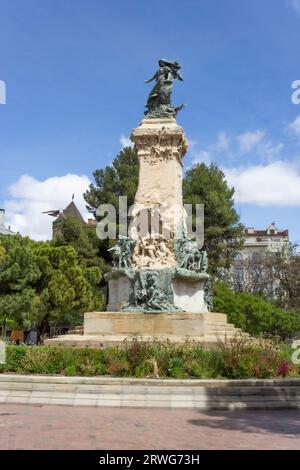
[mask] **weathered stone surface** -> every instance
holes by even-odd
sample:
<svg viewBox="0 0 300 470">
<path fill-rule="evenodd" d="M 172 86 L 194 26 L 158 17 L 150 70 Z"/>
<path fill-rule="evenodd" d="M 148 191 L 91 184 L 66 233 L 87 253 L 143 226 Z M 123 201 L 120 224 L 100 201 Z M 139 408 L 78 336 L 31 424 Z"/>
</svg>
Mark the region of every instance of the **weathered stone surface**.
<svg viewBox="0 0 300 470">
<path fill-rule="evenodd" d="M 208 312 L 207 304 L 206 304 L 204 295 L 204 291 L 206 280 L 191 282 L 185 279 L 175 278 L 172 282 L 174 293 L 174 305 L 184 311 L 195 313 L 199 311 Z"/>
<path fill-rule="evenodd" d="M 131 341 L 135 336 L 141 341 L 151 341 L 156 339 L 167 340 L 174 344 L 182 344 L 189 340 L 207 346 L 215 345 L 220 341 L 230 340 L 238 335 L 249 336 L 227 323 L 227 316 L 224 314 L 212 313 L 193 313 L 189 312 L 159 313 L 129 312 L 90 312 L 85 314 L 84 323 L 84 335 L 67 335 L 45 341 L 45 344 L 55 346 L 88 347 L 99 348 L 116 346 L 121 347 L 125 347 L 125 341 Z"/>
<path fill-rule="evenodd" d="M 187 151 L 188 145 L 183 129 L 177 124 L 175 119 L 144 119 L 139 127 L 133 130 L 131 138 L 135 145 L 137 152 L 139 163 L 139 182 L 132 214 L 133 220 L 138 220 L 141 211 L 157 209 L 163 228 L 168 236 L 175 233 L 182 234 L 184 229 L 186 214 L 183 207 L 182 192 L 182 159 Z M 133 239 L 138 239 L 137 226 L 133 223 L 130 235 Z"/>
<path fill-rule="evenodd" d="M 124 276 L 119 276 L 117 277 L 113 277 L 108 280 L 108 300 L 107 311 L 121 311 L 123 306 L 129 301 L 130 281 L 128 277 Z"/>
</svg>

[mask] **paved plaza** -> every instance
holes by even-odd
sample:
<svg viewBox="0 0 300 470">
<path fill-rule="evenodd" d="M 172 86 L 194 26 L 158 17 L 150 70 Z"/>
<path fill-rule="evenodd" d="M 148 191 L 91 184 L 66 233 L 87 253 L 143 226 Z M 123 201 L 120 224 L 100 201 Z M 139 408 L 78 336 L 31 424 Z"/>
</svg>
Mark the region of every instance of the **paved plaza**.
<svg viewBox="0 0 300 470">
<path fill-rule="evenodd" d="M 264 411 L 202 412 L 191 410 L 104 408 L 49 406 L 9 405 L 0 405 L 0 449 L 154 449 L 200 449 L 300 449 L 300 411 Z"/>
</svg>

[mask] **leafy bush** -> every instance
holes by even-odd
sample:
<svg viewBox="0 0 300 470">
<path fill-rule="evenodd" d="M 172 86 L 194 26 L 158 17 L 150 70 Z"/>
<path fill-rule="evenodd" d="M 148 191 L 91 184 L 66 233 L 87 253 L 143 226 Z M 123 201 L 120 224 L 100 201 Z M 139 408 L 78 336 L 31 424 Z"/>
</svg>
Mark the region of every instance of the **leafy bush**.
<svg viewBox="0 0 300 470">
<path fill-rule="evenodd" d="M 118 377 L 159 377 L 183 379 L 188 378 L 227 378 L 232 379 L 286 377 L 300 377 L 300 367 L 291 363 L 292 351 L 288 345 L 281 343 L 252 341 L 238 336 L 232 342 L 218 344 L 214 349 L 206 350 L 194 343 L 189 343 L 179 346 L 172 345 L 166 341 L 140 342 L 136 339 L 125 345 L 124 349 L 112 348 L 103 350 L 95 349 L 58 348 L 41 346 L 31 347 L 8 345 L 7 350 L 7 361 L 5 365 L 0 365 L 0 372 L 9 372 L 27 374 L 57 374 L 69 376 L 99 376 L 106 375 Z"/>
<path fill-rule="evenodd" d="M 179 379 L 183 379 L 188 377 L 188 375 L 186 371 L 185 370 L 185 365 L 181 357 L 172 357 L 169 362 L 168 367 L 168 375 L 173 378 Z"/>
<path fill-rule="evenodd" d="M 71 366 L 67 366 L 64 371 L 65 375 L 68 376 L 76 376 L 76 367 L 72 365 Z"/>
<path fill-rule="evenodd" d="M 217 282 L 214 287 L 214 310 L 227 314 L 229 322 L 249 333 L 254 336 L 265 335 L 269 335 L 278 336 L 283 339 L 291 337 L 295 332 L 300 331 L 300 315 L 292 311 L 286 311 L 256 295 L 248 293 L 236 293 L 223 283 Z"/>
</svg>

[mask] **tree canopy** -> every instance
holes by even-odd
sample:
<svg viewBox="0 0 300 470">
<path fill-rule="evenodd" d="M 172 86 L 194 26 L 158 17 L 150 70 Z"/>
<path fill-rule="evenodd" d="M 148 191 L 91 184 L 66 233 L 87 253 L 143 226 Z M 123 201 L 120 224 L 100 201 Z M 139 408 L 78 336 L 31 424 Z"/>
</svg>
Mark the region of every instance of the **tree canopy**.
<svg viewBox="0 0 300 470">
<path fill-rule="evenodd" d="M 258 295 L 247 293 L 237 293 L 232 290 L 225 284 L 221 282 L 217 282 L 214 286 L 214 310 L 228 314 L 229 322 L 249 333 L 254 336 L 263 335 L 275 335 L 285 339 L 291 337 L 300 330 L 300 314 L 292 310 L 286 311 L 272 303 L 267 301 Z"/>
<path fill-rule="evenodd" d="M 241 237 L 243 231 L 243 227 L 239 222 L 239 216 L 234 206 L 234 189 L 228 187 L 224 174 L 216 165 L 212 164 L 209 166 L 203 163 L 194 166 L 187 171 L 183 181 L 183 195 L 185 204 L 204 204 L 204 249 L 208 251 L 211 270 L 213 272 L 222 267 L 229 267 L 231 261 L 242 245 Z"/>
<path fill-rule="evenodd" d="M 99 240 L 96 233 L 95 225 L 87 225 L 75 218 L 69 217 L 58 222 L 58 236 L 50 243 L 54 246 L 72 246 L 77 252 L 79 262 L 85 267 L 98 267 L 104 273 L 108 272 L 111 268 L 109 264 L 106 263 L 105 259 L 107 259 L 109 255 L 107 251 L 108 246 L 104 245 L 102 240 Z"/>
<path fill-rule="evenodd" d="M 40 274 L 31 245 L 31 240 L 17 236 L 1 236 L 1 242 L 2 254 L 0 262 L 0 311 L 4 331 L 7 320 L 13 320 L 17 327 L 30 324 L 33 315 L 37 300 L 36 293 L 34 287 L 40 276 Z"/>
<path fill-rule="evenodd" d="M 89 190 L 83 195 L 89 205 L 95 208 L 102 204 L 112 204 L 116 209 L 118 214 L 119 196 L 127 196 L 128 207 L 133 205 L 138 183 L 138 163 L 136 153 L 131 147 L 124 147 L 113 161 L 112 164 L 103 169 L 96 170 L 93 174 L 96 183 L 90 185 Z"/>
<path fill-rule="evenodd" d="M 26 237 L 14 236 L 5 236 L 0 239 L 5 252 L 0 264 L 0 309 L 2 318 L 13 320 L 17 326 L 25 327 L 29 324 L 41 325 L 45 319 L 48 325 L 50 320 L 58 324 L 69 316 L 68 320 L 84 311 L 103 308 L 103 296 L 99 287 L 102 276 L 102 272 L 99 266 L 87 266 L 81 259 L 74 247 L 65 245 L 56 246 L 50 242 L 35 242 Z"/>
</svg>

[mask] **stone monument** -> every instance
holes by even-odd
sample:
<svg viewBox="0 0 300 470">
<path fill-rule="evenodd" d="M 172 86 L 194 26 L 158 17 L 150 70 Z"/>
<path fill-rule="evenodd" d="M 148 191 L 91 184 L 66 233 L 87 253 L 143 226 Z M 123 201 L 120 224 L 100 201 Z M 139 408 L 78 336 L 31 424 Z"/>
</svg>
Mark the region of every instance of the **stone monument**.
<svg viewBox="0 0 300 470">
<path fill-rule="evenodd" d="M 159 69 L 148 82 L 155 81 L 155 85 L 149 95 L 146 106 L 145 116 L 139 126 L 132 131 L 131 138 L 136 148 L 139 165 L 139 182 L 131 217 L 128 237 L 122 236 L 111 250 L 113 257 L 113 268 L 106 278 L 108 285 L 108 303 L 106 312 L 85 313 L 84 328 L 84 335 L 68 335 L 63 338 L 51 339 L 48 344 L 69 344 L 89 346 L 120 345 L 126 338 L 137 335 L 144 339 L 162 337 L 178 343 L 183 342 L 189 337 L 203 343 L 213 343 L 217 341 L 217 335 L 233 335 L 236 331 L 233 325 L 228 325 L 226 315 L 212 313 L 212 301 L 207 252 L 199 250 L 196 242 L 188 238 L 186 222 L 187 215 L 183 205 L 182 190 L 182 160 L 188 149 L 188 143 L 183 129 L 177 124 L 176 117 L 183 105 L 173 107 L 171 101 L 174 80 L 183 80 L 178 63 L 161 59 L 159 63 Z"/>
<path fill-rule="evenodd" d="M 186 216 L 182 196 L 182 160 L 188 149 L 188 144 L 183 130 L 176 122 L 176 114 L 183 106 L 173 107 L 171 103 L 172 86 L 175 79 L 183 80 L 179 72 L 180 64 L 162 59 L 159 63 L 160 68 L 149 81 L 157 81 L 147 100 L 145 118 L 137 128 L 132 131 L 131 138 L 136 148 L 139 164 L 139 182 L 132 214 L 132 221 L 128 239 L 122 238 L 112 250 L 115 256 L 113 269 L 107 278 L 109 287 L 108 311 L 171 312 L 181 311 L 194 312 L 206 312 L 211 309 L 210 287 L 209 282 L 207 254 L 199 250 L 196 243 L 187 237 Z"/>
</svg>

